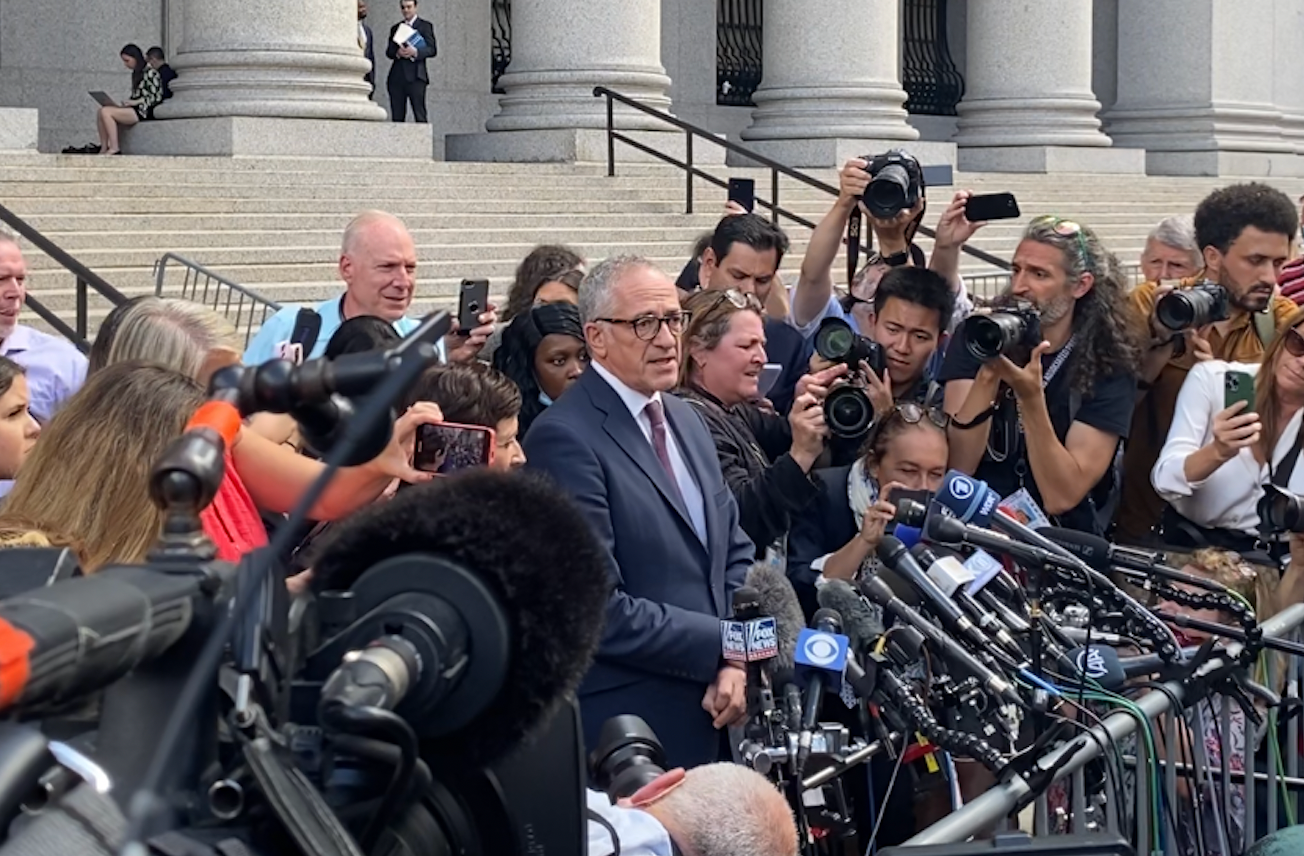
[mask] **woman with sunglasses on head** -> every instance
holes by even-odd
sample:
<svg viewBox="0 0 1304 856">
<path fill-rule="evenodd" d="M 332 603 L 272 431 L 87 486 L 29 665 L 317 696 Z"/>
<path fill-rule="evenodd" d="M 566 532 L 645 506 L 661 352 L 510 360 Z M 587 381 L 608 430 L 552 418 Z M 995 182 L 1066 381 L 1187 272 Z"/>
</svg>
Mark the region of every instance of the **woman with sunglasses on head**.
<svg viewBox="0 0 1304 856">
<path fill-rule="evenodd" d="M 523 438 L 532 422 L 571 385 L 577 380 L 588 365 L 588 356 L 578 308 L 570 303 L 541 304 L 513 319 L 504 330 L 500 345 L 493 355 L 492 366 L 514 382 L 521 391 L 522 403 L 518 419 L 519 435 Z"/>
<path fill-rule="evenodd" d="M 756 296 L 732 290 L 698 292 L 683 302 L 690 319 L 683 334 L 680 385 L 676 393 L 699 410 L 713 438 L 725 480 L 739 505 L 740 526 L 757 547 L 757 555 L 778 562 L 785 554 L 784 540 L 793 514 L 803 509 L 819 491 L 809 473 L 823 450 L 826 433 L 821 404 L 824 391 L 809 375 L 801 380 L 791 412 L 786 419 L 758 405 L 760 373 L 766 361 L 764 326 L 761 305 Z"/>
<path fill-rule="evenodd" d="M 1304 310 L 1296 311 L 1270 343 L 1262 364 L 1208 360 L 1194 364 L 1180 390 L 1170 431 L 1152 473 L 1152 484 L 1166 503 L 1162 526 L 1165 543 L 1187 547 L 1219 547 L 1241 553 L 1267 552 L 1273 560 L 1284 558 L 1289 548 L 1284 539 L 1261 540 L 1258 506 L 1268 483 L 1294 495 L 1304 494 L 1304 468 L 1299 462 L 1304 430 Z"/>
</svg>

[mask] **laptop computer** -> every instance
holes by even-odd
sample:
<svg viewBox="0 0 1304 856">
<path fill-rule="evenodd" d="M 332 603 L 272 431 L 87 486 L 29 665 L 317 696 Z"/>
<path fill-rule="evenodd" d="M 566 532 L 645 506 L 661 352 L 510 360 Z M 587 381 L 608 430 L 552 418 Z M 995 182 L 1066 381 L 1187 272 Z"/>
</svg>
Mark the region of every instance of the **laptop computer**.
<svg viewBox="0 0 1304 856">
<path fill-rule="evenodd" d="M 88 94 L 98 103 L 102 106 L 120 106 L 116 100 L 103 91 L 90 91 Z"/>
</svg>

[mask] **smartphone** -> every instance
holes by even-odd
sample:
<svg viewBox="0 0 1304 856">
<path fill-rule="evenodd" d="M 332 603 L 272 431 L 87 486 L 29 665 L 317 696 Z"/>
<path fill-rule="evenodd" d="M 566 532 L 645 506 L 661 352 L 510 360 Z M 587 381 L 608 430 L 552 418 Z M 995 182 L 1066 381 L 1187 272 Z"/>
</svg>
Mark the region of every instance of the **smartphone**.
<svg viewBox="0 0 1304 856">
<path fill-rule="evenodd" d="M 782 374 L 784 367 L 780 364 L 767 363 L 762 368 L 758 378 L 758 395 L 763 398 L 769 393 Z"/>
<path fill-rule="evenodd" d="M 493 462 L 496 445 L 495 432 L 490 428 L 449 423 L 424 424 L 418 428 L 415 444 L 413 466 L 421 471 L 444 475 L 471 468 L 486 466 Z"/>
<path fill-rule="evenodd" d="M 971 222 L 977 222 L 1016 218 L 1020 216 L 1020 210 L 1013 193 L 1002 193 L 970 196 L 965 207 L 965 217 Z"/>
<path fill-rule="evenodd" d="M 1246 407 L 1241 411 L 1241 415 L 1254 412 L 1255 398 L 1254 376 L 1248 373 L 1240 371 L 1227 371 L 1224 376 L 1224 407 L 1230 407 L 1238 401 L 1246 401 Z"/>
<path fill-rule="evenodd" d="M 459 326 L 459 332 L 465 334 L 480 326 L 479 316 L 485 312 L 488 304 L 489 290 L 489 281 L 485 279 L 464 279 L 461 283 L 458 314 Z"/>
<path fill-rule="evenodd" d="M 729 178 L 728 183 L 728 200 L 737 203 L 750 213 L 754 211 L 755 203 L 755 183 L 753 179 L 747 178 Z"/>
</svg>

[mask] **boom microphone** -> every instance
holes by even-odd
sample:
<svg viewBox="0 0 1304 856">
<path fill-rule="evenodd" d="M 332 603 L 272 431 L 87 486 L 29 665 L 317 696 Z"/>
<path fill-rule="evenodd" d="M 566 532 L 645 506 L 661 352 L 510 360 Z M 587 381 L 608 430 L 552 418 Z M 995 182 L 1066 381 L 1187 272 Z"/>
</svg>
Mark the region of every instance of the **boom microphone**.
<svg viewBox="0 0 1304 856">
<path fill-rule="evenodd" d="M 362 616 L 357 623 L 406 603 L 421 603 L 419 619 L 440 629 L 460 621 L 468 637 L 466 668 L 448 680 L 452 690 L 441 694 L 430 691 L 429 685 L 446 677 L 428 666 L 417 678 L 403 705 L 398 712 L 425 734 L 423 748 L 454 767 L 491 765 L 551 716 L 578 686 L 599 643 L 609 591 L 605 556 L 584 518 L 567 495 L 536 475 L 476 470 L 414 486 L 384 504 L 369 506 L 335 528 L 314 570 L 314 587 L 319 590 L 350 590 Z M 501 680 L 492 692 L 471 685 L 465 673 L 496 657 Z M 453 709 L 449 692 L 476 691 L 475 702 Z M 477 612 L 457 609 L 463 602 L 481 605 Z M 462 724 L 440 732 L 440 720 Z M 454 576 L 463 581 L 456 592 L 451 588 Z M 380 623 L 375 638 L 387 633 Z M 366 603 L 379 604 L 364 613 Z"/>
<path fill-rule="evenodd" d="M 792 584 L 784 574 L 767 564 L 756 564 L 749 570 L 744 583 L 756 591 L 760 615 L 774 617 L 779 652 L 773 663 L 774 674 L 781 675 L 792 671 L 794 664 L 794 658 L 798 635 L 805 624 L 804 614 Z"/>
</svg>

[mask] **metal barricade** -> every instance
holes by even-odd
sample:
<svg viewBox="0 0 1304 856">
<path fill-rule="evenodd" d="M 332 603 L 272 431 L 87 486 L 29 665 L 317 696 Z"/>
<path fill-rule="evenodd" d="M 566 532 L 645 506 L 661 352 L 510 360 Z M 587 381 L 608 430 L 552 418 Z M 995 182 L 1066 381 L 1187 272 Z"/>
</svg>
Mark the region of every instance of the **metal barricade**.
<svg viewBox="0 0 1304 856">
<path fill-rule="evenodd" d="M 279 304 L 191 260 L 169 252 L 155 262 L 155 296 L 175 296 L 209 306 L 229 319 L 235 327 L 238 335 L 243 335 L 245 346 L 267 318 L 281 308 Z M 169 293 L 169 288 L 178 288 L 176 275 L 170 284 L 168 280 L 169 261 L 182 270 L 177 293 Z"/>
</svg>

